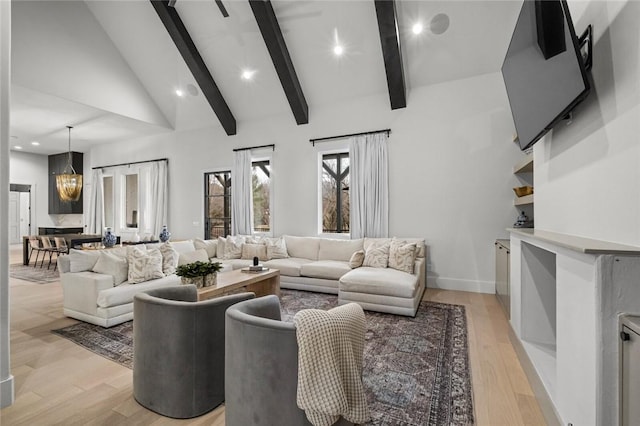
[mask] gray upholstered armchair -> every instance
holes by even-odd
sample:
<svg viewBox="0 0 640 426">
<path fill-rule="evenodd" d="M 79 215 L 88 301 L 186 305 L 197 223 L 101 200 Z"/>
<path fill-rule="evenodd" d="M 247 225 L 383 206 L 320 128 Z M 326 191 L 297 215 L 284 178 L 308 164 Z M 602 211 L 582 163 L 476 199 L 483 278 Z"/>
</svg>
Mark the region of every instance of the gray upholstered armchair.
<svg viewBox="0 0 640 426">
<path fill-rule="evenodd" d="M 211 410 L 224 401 L 224 375 L 225 311 L 232 304 L 255 297 L 253 293 L 244 293 L 197 302 L 196 286 L 182 285 L 162 288 L 136 294 L 134 298 L 134 339 L 133 390 L 135 399 L 143 406 L 162 415 L 175 418 L 189 418 L 201 415 Z"/>
<path fill-rule="evenodd" d="M 238 303 L 229 308 L 226 313 L 225 400 L 225 426 L 273 426 L 299 426 L 310 425 L 303 411 L 296 405 L 296 398 L 298 374 L 298 349 L 295 324 L 281 321 L 280 303 L 277 296 L 270 295 Z M 349 425 L 353 424 L 341 418 L 335 425 Z"/>
</svg>

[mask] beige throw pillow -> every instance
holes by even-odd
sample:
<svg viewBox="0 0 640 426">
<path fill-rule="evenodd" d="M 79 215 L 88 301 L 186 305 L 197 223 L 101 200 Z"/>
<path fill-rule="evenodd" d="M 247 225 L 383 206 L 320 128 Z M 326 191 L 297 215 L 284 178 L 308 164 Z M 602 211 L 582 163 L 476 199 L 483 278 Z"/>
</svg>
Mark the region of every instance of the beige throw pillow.
<svg viewBox="0 0 640 426">
<path fill-rule="evenodd" d="M 178 262 L 178 266 L 199 261 L 204 262 L 208 262 L 209 258 L 206 249 L 198 249 L 192 252 L 184 253 L 179 254 Z"/>
<path fill-rule="evenodd" d="M 242 254 L 242 246 L 245 242 L 245 238 L 238 236 L 227 236 L 225 244 L 224 259 L 240 259 Z"/>
<path fill-rule="evenodd" d="M 129 268 L 128 271 L 128 280 L 130 284 L 134 284 L 150 280 L 164 277 L 162 269 L 162 255 L 159 249 L 153 249 L 149 250 L 134 248 L 129 252 L 128 257 Z"/>
<path fill-rule="evenodd" d="M 413 274 L 416 255 L 416 244 L 400 240 L 392 240 L 389 253 L 389 267 L 394 269 Z"/>
<path fill-rule="evenodd" d="M 166 276 L 176 273 L 176 267 L 178 266 L 179 256 L 176 251 L 170 243 L 166 242 L 166 243 L 161 244 L 159 249 L 162 255 L 162 266 L 163 274 Z"/>
<path fill-rule="evenodd" d="M 97 261 L 93 268 L 93 272 L 112 276 L 114 280 L 113 287 L 117 286 L 126 281 L 128 277 L 128 264 L 127 260 L 120 257 L 107 251 L 101 251 Z"/>
<path fill-rule="evenodd" d="M 365 253 L 364 250 L 359 250 L 355 252 L 354 252 L 351 257 L 349 261 L 349 265 L 351 269 L 354 269 L 362 266 L 365 257 Z"/>
<path fill-rule="evenodd" d="M 198 238 L 194 240 L 194 244 L 196 249 L 205 249 L 207 252 L 209 258 L 215 258 L 217 254 L 217 247 L 218 243 L 217 239 L 211 240 L 204 240 Z"/>
<path fill-rule="evenodd" d="M 260 261 L 264 261 L 268 260 L 267 255 L 267 247 L 262 244 L 248 244 L 246 243 L 242 245 L 242 250 L 241 259 L 252 259 L 257 256 Z"/>
<path fill-rule="evenodd" d="M 95 265 L 99 258 L 100 252 L 96 251 L 87 251 L 71 249 L 69 253 L 70 272 L 76 272 L 91 271 Z"/>
<path fill-rule="evenodd" d="M 362 266 L 378 268 L 387 268 L 389 259 L 389 253 L 390 243 L 387 241 L 381 241 L 370 244 L 368 248 L 365 253 L 364 261 Z"/>
<path fill-rule="evenodd" d="M 289 257 L 286 246 L 284 238 L 280 237 L 281 238 L 265 238 L 264 241 L 266 245 L 268 259 L 281 259 Z"/>
</svg>

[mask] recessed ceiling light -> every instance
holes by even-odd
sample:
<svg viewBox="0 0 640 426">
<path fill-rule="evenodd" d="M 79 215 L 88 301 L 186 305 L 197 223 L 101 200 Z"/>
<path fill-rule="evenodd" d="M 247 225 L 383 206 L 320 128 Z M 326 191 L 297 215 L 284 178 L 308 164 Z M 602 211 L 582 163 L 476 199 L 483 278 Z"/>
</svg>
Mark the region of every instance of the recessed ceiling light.
<svg viewBox="0 0 640 426">
<path fill-rule="evenodd" d="M 413 34 L 418 35 L 422 32 L 424 28 L 421 22 L 417 22 L 412 26 L 412 30 Z"/>
<path fill-rule="evenodd" d="M 16 145 L 15 144 L 14 149 L 18 150 L 22 150 L 23 149 L 22 146 Z"/>
<path fill-rule="evenodd" d="M 34 146 L 38 146 L 41 144 L 37 141 L 34 141 L 30 143 Z"/>
<path fill-rule="evenodd" d="M 344 49 L 342 45 L 338 44 L 336 44 L 333 49 L 333 53 L 337 56 L 340 56 L 344 53 Z"/>
<path fill-rule="evenodd" d="M 256 72 L 255 70 L 248 69 L 244 69 L 241 74 L 241 78 L 244 80 L 248 81 L 252 80 Z"/>
<path fill-rule="evenodd" d="M 175 93 L 178 97 L 184 97 L 185 94 L 184 93 L 181 89 L 177 89 L 176 88 Z"/>
</svg>

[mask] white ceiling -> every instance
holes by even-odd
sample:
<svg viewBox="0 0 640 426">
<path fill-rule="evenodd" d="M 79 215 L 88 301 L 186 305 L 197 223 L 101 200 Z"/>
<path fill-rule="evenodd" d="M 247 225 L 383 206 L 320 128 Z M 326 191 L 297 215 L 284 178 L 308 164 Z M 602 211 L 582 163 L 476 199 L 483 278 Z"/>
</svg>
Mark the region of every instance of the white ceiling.
<svg viewBox="0 0 640 426">
<path fill-rule="evenodd" d="M 13 0 L 13 74 L 11 123 L 12 145 L 23 145 L 23 151 L 47 154 L 63 152 L 67 149 L 67 125 L 73 125 L 72 150 L 85 151 L 93 144 L 132 139 L 155 133 L 220 125 L 217 119 L 149 2 L 144 0 L 82 1 L 19 1 Z M 273 6 L 309 107 L 311 122 L 314 108 L 352 98 L 388 92 L 373 0 L 315 1 L 273 0 Z M 412 88 L 499 71 L 522 0 L 506 1 L 414 1 L 396 0 L 409 106 Z M 244 122 L 284 113 L 292 113 L 247 0 L 222 0 L 230 15 L 224 19 L 213 0 L 177 0 L 176 8 L 236 119 L 241 134 Z M 441 13 L 449 16 L 450 26 L 446 32 L 436 35 L 427 30 L 417 37 L 410 32 L 412 24 L 419 19 L 427 26 L 433 16 Z M 337 59 L 331 51 L 336 34 L 347 51 Z M 256 70 L 255 78 L 250 83 L 239 78 L 243 68 Z M 187 91 L 188 84 L 198 93 L 179 98 L 173 93 L 177 87 Z M 38 148 L 30 144 L 34 139 L 41 143 Z"/>
</svg>

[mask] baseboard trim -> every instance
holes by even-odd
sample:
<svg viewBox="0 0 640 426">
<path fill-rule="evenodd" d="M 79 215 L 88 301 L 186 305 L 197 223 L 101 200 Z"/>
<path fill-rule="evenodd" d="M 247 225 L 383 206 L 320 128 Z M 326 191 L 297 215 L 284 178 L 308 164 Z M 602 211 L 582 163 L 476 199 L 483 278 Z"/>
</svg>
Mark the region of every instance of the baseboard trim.
<svg viewBox="0 0 640 426">
<path fill-rule="evenodd" d="M 525 374 L 530 384 L 548 426 L 563 426 L 560 417 L 550 397 L 536 371 L 530 359 L 520 341 L 513 330 L 511 324 L 509 324 L 509 338 Z"/>
<path fill-rule="evenodd" d="M 0 408 L 3 408 L 13 404 L 14 400 L 14 378 L 11 374 L 5 380 L 0 381 Z"/>
<path fill-rule="evenodd" d="M 439 277 L 430 275 L 427 275 L 427 288 L 432 288 L 448 290 L 467 291 L 469 292 L 495 294 L 495 283 L 491 281 L 483 281 L 448 278 Z"/>
</svg>

